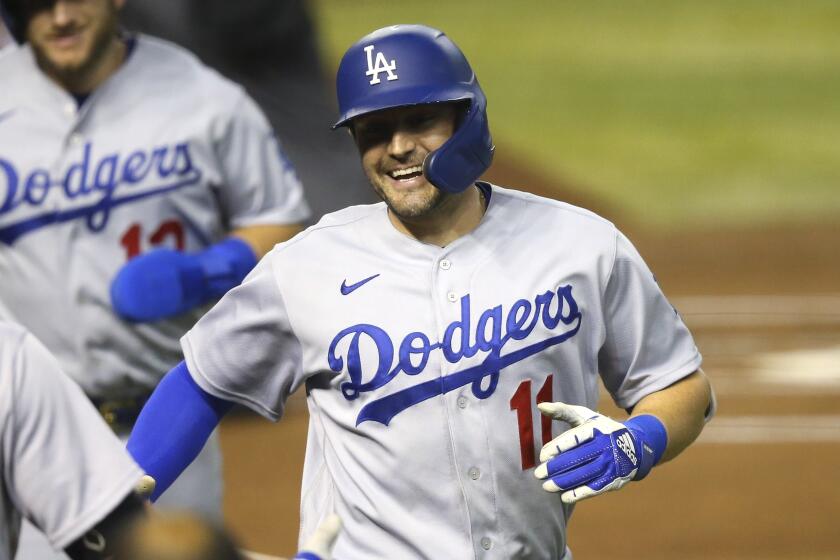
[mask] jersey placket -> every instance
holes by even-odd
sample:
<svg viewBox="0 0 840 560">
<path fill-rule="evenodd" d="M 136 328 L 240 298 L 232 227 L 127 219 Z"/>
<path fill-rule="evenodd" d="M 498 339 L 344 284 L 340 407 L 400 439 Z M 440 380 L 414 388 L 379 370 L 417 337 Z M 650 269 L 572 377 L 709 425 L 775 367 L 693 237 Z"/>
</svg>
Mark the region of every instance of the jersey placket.
<svg viewBox="0 0 840 560">
<path fill-rule="evenodd" d="M 476 558 L 501 558 L 503 553 L 501 543 L 497 541 L 499 537 L 490 445 L 488 429 L 481 409 L 483 402 L 473 394 L 472 384 L 468 384 L 443 394 L 452 451 L 461 492 L 466 504 L 471 542 Z M 470 282 L 476 256 L 465 247 L 458 251 L 458 245 L 443 249 L 433 263 L 433 287 L 438 309 L 438 340 L 443 342 L 447 327 L 456 322 L 461 322 L 467 306 Z M 462 356 L 454 363 L 441 356 L 441 376 L 448 376 L 480 363 L 484 357 L 480 351 L 471 358 Z M 473 337 L 472 330 L 475 326 L 476 312 L 471 308 L 468 328 L 460 331 L 467 341 L 463 344 L 459 335 L 452 336 L 452 349 L 457 353 L 462 348 L 466 348 Z"/>
<path fill-rule="evenodd" d="M 92 121 L 97 102 L 102 95 L 104 87 L 92 93 L 82 104 L 66 93 L 60 108 L 66 120 L 62 138 L 59 171 L 54 175 L 63 182 L 53 187 L 61 194 L 55 197 L 55 211 L 73 216 L 80 208 L 92 206 L 92 199 L 101 200 L 101 194 L 97 192 L 100 172 L 96 164 L 98 154 L 94 151 L 95 127 Z M 89 315 L 90 310 L 96 308 L 98 282 L 92 282 L 89 275 L 92 268 L 90 249 L 86 246 L 93 238 L 91 234 L 102 217 L 94 214 L 76 216 L 49 229 L 57 236 L 55 241 L 65 278 L 64 289 L 67 293 L 63 300 L 67 302 L 67 312 L 74 320 L 87 327 L 67 333 L 74 348 L 72 353 L 77 368 L 82 368 L 89 374 L 91 335 L 95 330 L 93 326 L 100 323 Z M 106 235 L 97 235 L 95 239 L 98 244 L 111 242 Z"/>
</svg>

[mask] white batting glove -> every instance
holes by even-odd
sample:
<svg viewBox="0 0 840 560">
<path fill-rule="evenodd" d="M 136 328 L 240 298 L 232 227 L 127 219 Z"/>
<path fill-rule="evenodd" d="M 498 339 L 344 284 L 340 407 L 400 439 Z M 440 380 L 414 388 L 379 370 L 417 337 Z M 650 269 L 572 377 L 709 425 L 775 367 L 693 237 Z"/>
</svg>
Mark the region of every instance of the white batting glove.
<svg viewBox="0 0 840 560">
<path fill-rule="evenodd" d="M 332 557 L 332 550 L 342 527 L 342 520 L 335 514 L 330 514 L 319 526 L 296 555 L 293 560 L 330 560 Z"/>
<path fill-rule="evenodd" d="M 543 489 L 549 492 L 562 492 L 561 499 L 564 503 L 571 504 L 583 499 L 619 489 L 632 480 L 641 480 L 659 460 L 667 444 L 667 434 L 661 422 L 652 415 L 642 415 L 630 419 L 625 423 L 621 423 L 585 407 L 557 402 L 553 403 L 541 403 L 537 406 L 543 414 L 570 424 L 571 428 L 544 446 L 540 454 L 541 463 L 535 470 L 534 475 L 543 481 Z"/>
</svg>

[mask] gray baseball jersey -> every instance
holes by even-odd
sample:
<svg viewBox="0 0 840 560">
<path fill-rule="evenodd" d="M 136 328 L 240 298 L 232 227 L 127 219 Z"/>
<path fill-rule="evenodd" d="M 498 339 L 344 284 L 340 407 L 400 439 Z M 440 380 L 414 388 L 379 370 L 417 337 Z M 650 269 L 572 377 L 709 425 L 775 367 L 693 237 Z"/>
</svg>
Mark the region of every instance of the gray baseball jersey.
<svg viewBox="0 0 840 560">
<path fill-rule="evenodd" d="M 3 279 L 2 301 L 13 319 L 27 326 L 58 358 L 65 369 L 89 394 L 104 397 L 146 393 L 180 357 L 179 338 L 204 310 L 200 308 L 173 319 L 147 324 L 130 324 L 117 318 L 110 307 L 109 284 L 125 261 L 156 246 L 196 251 L 220 240 L 229 230 L 250 225 L 296 223 L 309 216 L 300 185 L 264 116 L 241 88 L 219 76 L 183 49 L 159 40 L 139 35 L 126 62 L 82 104 L 38 70 L 28 45 L 0 56 L 0 207 L 0 275 Z"/>
<path fill-rule="evenodd" d="M 695 371 L 702 361 L 692 337 L 632 245 L 611 223 L 573 206 L 494 186 L 487 211 L 477 228 L 444 248 L 410 239 L 391 226 L 384 203 L 354 207 L 327 216 L 299 236 L 275 248 L 239 287 L 228 293 L 182 340 L 188 368 L 206 391 L 246 405 L 272 419 L 280 418 L 287 396 L 305 384 L 311 417 L 302 491 L 302 539 L 308 535 L 327 512 L 335 510 L 346 523 L 334 554 L 341 559 L 400 558 L 562 558 L 566 552 L 565 525 L 570 511 L 556 494 L 545 493 L 533 475 L 540 447 L 560 431 L 535 408 L 538 401 L 560 401 L 596 408 L 600 378 L 618 405 L 625 407 Z"/>
<path fill-rule="evenodd" d="M 105 517 L 131 492 L 143 473 L 126 452 L 124 446 L 105 424 L 79 387 L 61 372 L 55 359 L 34 337 L 19 326 L 0 322 L 0 464 L 3 468 L 0 493 L 0 560 L 13 559 L 22 515 L 42 529 L 56 550 L 64 548 Z"/>
</svg>

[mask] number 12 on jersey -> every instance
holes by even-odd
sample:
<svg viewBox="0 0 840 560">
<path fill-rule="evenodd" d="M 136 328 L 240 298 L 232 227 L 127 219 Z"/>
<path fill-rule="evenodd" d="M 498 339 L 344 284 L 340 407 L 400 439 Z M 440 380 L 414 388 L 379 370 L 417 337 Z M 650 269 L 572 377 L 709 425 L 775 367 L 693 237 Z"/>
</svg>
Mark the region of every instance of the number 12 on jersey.
<svg viewBox="0 0 840 560">
<path fill-rule="evenodd" d="M 526 470 L 536 466 L 536 460 L 533 418 L 533 410 L 536 404 L 553 401 L 553 374 L 549 374 L 545 381 L 533 400 L 535 404 L 532 407 L 532 381 L 528 379 L 522 381 L 510 400 L 510 409 L 517 412 L 522 469 Z M 552 419 L 546 416 L 541 415 L 541 430 L 542 446 L 546 445 L 552 438 Z"/>
</svg>

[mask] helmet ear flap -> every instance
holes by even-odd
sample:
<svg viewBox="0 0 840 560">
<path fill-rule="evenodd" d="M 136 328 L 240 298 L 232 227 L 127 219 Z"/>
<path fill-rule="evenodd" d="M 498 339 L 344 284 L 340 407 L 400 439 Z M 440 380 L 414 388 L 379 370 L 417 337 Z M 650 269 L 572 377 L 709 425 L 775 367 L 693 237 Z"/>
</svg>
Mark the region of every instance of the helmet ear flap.
<svg viewBox="0 0 840 560">
<path fill-rule="evenodd" d="M 489 126 L 484 107 L 486 101 L 477 98 L 470 103 L 470 107 L 452 137 L 439 148 L 427 156 L 423 163 L 423 173 L 434 186 L 443 191 L 451 193 L 458 193 L 464 191 L 476 181 L 492 163 L 495 150 L 489 130 Z"/>
</svg>

